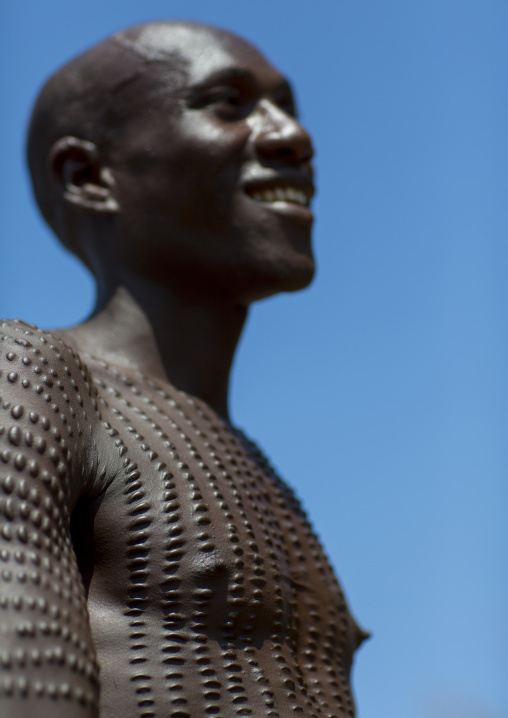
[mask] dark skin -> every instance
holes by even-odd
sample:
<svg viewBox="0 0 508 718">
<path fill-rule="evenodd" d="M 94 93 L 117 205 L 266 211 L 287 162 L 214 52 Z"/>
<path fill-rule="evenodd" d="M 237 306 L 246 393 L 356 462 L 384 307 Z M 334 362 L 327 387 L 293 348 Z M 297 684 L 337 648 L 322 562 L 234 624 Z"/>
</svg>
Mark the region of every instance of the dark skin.
<svg viewBox="0 0 508 718">
<path fill-rule="evenodd" d="M 227 420 L 229 372 L 250 302 L 281 291 L 297 290 L 309 284 L 314 272 L 310 235 L 313 216 L 307 206 L 313 192 L 311 159 L 313 152 L 309 135 L 295 117 L 294 99 L 288 81 L 249 44 L 226 33 L 202 27 L 180 28 L 177 35 L 167 26 L 159 41 L 172 50 L 177 49 L 188 63 L 188 80 L 169 97 L 159 97 L 148 118 L 130 123 L 104 158 L 94 144 L 68 137 L 57 142 L 51 153 L 54 175 L 63 191 L 65 223 L 76 233 L 98 280 L 98 300 L 93 319 L 65 333 L 89 351 L 171 381 L 175 386 L 203 399 Z M 251 193 L 278 187 L 294 188 L 304 195 L 304 202 L 254 200 Z M 206 62 L 200 52 L 204 40 L 207 44 Z M 152 347 L 140 357 L 138 347 Z M 196 212 L 196 196 L 199 200 L 199 217 Z"/>
<path fill-rule="evenodd" d="M 55 75 L 40 95 L 31 128 L 28 154 L 36 195 L 48 223 L 94 272 L 98 291 L 95 311 L 86 323 L 52 333 L 6 319 L 0 326 L 0 662 L 0 714 L 15 718 L 204 718 L 285 718 L 296 713 L 312 718 L 354 718 L 349 676 L 353 653 L 363 637 L 349 611 L 344 595 L 300 504 L 255 445 L 229 422 L 228 375 L 251 302 L 308 286 L 315 272 L 311 244 L 313 180 L 311 140 L 297 119 L 291 89 L 286 79 L 252 46 L 224 31 L 187 23 L 156 23 L 128 30 L 96 46 Z M 69 131 L 77 115 L 84 132 Z"/>
</svg>

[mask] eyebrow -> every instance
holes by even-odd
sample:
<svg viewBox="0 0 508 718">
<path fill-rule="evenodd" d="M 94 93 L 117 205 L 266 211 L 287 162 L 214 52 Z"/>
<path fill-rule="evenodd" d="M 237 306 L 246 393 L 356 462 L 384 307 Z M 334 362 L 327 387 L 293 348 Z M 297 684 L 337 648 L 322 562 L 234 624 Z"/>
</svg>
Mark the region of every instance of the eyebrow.
<svg viewBox="0 0 508 718">
<path fill-rule="evenodd" d="M 194 93 L 213 85 L 223 82 L 231 82 L 237 80 L 243 80 L 250 83 L 258 88 L 260 87 L 255 75 L 249 70 L 242 68 L 233 66 L 228 68 L 223 68 L 213 72 L 203 80 L 193 85 L 189 85 L 186 89 L 189 93 Z M 287 79 L 281 76 L 280 82 L 273 89 L 277 92 L 286 92 L 291 96 L 294 102 L 294 94 L 291 85 Z"/>
</svg>

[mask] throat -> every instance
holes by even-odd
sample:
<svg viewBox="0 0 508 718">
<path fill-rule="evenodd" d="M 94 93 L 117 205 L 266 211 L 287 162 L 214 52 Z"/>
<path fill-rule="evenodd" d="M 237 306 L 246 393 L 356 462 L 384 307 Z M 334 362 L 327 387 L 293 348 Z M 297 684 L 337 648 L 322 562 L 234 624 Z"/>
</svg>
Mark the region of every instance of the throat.
<svg viewBox="0 0 508 718">
<path fill-rule="evenodd" d="M 111 364 L 128 368 L 170 383 L 178 389 L 198 398 L 207 403 L 225 420 L 229 422 L 228 403 L 230 373 L 236 349 L 247 315 L 247 308 L 238 306 L 187 305 L 166 291 L 164 298 L 152 287 L 150 293 L 136 293 L 120 285 L 104 308 L 92 316 L 88 321 L 59 333 L 80 352 L 88 353 Z"/>
</svg>

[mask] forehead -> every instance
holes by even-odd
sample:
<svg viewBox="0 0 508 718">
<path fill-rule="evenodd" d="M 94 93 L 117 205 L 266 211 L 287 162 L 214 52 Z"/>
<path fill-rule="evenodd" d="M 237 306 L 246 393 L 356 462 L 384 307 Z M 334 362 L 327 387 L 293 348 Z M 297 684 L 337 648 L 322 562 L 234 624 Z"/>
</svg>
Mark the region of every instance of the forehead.
<svg viewBox="0 0 508 718">
<path fill-rule="evenodd" d="M 137 53 L 150 60 L 177 60 L 182 64 L 185 71 L 187 85 L 198 84 L 208 77 L 231 70 L 240 70 L 250 73 L 263 83 L 275 84 L 284 81 L 283 76 L 255 47 L 241 38 L 228 32 L 206 26 L 198 25 L 160 24 L 145 26 L 131 44 Z"/>
</svg>

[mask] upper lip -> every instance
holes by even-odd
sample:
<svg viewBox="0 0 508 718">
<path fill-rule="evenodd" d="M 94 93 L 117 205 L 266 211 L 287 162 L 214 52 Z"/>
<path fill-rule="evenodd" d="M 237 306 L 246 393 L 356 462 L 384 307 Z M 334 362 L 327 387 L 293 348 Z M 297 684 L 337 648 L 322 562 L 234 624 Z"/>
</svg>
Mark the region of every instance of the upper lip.
<svg viewBox="0 0 508 718">
<path fill-rule="evenodd" d="M 267 190 L 274 190 L 278 188 L 293 188 L 304 193 L 308 204 L 315 193 L 315 187 L 311 176 L 302 172 L 287 172 L 283 173 L 265 174 L 247 179 L 242 183 L 244 191 L 250 195 Z"/>
</svg>

